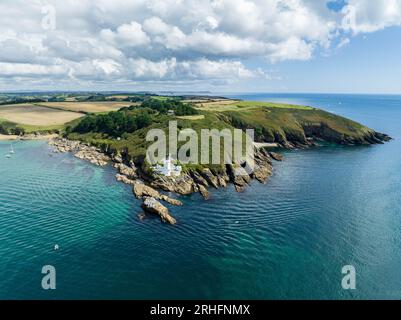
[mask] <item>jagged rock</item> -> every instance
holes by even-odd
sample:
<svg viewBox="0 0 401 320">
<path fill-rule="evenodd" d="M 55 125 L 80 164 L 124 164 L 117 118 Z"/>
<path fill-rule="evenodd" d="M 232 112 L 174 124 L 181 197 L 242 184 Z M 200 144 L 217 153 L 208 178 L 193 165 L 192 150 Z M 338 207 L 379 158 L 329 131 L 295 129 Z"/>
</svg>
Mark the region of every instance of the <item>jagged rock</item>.
<svg viewBox="0 0 401 320">
<path fill-rule="evenodd" d="M 169 210 L 154 198 L 150 197 L 149 197 L 144 200 L 142 207 L 145 211 L 155 214 L 159 215 L 162 221 L 165 222 L 169 223 L 173 225 L 176 224 L 176 220 L 170 215 Z"/>
<path fill-rule="evenodd" d="M 165 191 L 173 192 L 178 194 L 185 195 L 195 192 L 194 186 L 196 185 L 192 178 L 189 174 L 183 174 L 182 176 L 176 177 L 157 176 L 151 183 L 151 186 L 154 188 L 161 189 Z"/>
<path fill-rule="evenodd" d="M 62 138 L 54 138 L 56 139 L 52 139 L 49 141 L 49 145 L 54 146 L 56 150 L 57 150 L 60 152 L 69 152 L 77 149 L 80 144 L 82 144 L 78 141 L 75 141 L 69 140 Z"/>
<path fill-rule="evenodd" d="M 224 188 L 227 187 L 227 183 L 225 178 L 223 176 L 219 176 L 217 177 L 219 185 Z M 227 177 L 229 180 L 228 176 Z"/>
<path fill-rule="evenodd" d="M 172 205 L 178 206 L 182 206 L 183 204 L 182 202 L 176 199 L 171 198 L 166 195 L 160 195 L 160 199 Z"/>
<path fill-rule="evenodd" d="M 118 163 L 123 163 L 123 159 L 121 154 L 119 153 L 115 153 L 117 154 L 113 154 L 112 157 L 113 162 Z"/>
<path fill-rule="evenodd" d="M 143 212 L 139 213 L 138 216 L 139 220 L 143 221 L 146 217 L 146 214 Z"/>
<path fill-rule="evenodd" d="M 198 187 L 199 192 L 205 200 L 208 200 L 209 198 L 209 193 L 207 189 L 202 185 L 199 184 Z"/>
<path fill-rule="evenodd" d="M 254 178 L 258 180 L 261 183 L 265 183 L 270 175 L 271 175 L 271 165 L 267 163 L 263 163 L 265 164 L 257 164 L 254 170 L 253 174 Z"/>
<path fill-rule="evenodd" d="M 377 132 L 374 133 L 374 134 L 376 138 L 380 140 L 380 141 L 387 142 L 391 140 L 392 140 L 392 138 L 386 134 L 381 133 Z"/>
<path fill-rule="evenodd" d="M 200 184 L 206 187 L 210 185 L 208 183 L 198 172 L 194 171 L 192 173 L 191 171 L 191 176 L 192 176 L 195 183 L 199 185 Z"/>
<path fill-rule="evenodd" d="M 244 168 L 243 168 L 239 166 L 234 167 L 233 165 L 228 165 L 230 177 L 232 181 L 237 192 L 241 192 L 245 190 L 246 186 L 250 183 L 252 179 L 251 178 Z"/>
<path fill-rule="evenodd" d="M 208 183 L 210 185 L 217 189 L 219 186 L 217 178 L 211 171 L 210 169 L 206 168 L 204 169 L 203 169 L 201 174 L 205 179 Z"/>
<path fill-rule="evenodd" d="M 281 162 L 279 161 L 283 161 L 284 157 L 280 154 L 274 152 L 270 152 L 269 154 L 271 157 L 272 158 L 275 160 Z"/>
<path fill-rule="evenodd" d="M 160 200 L 166 201 L 167 202 L 173 205 L 177 205 L 178 206 L 182 205 L 182 202 L 178 200 L 174 199 L 171 198 L 165 195 L 160 194 L 159 192 L 151 187 L 145 185 L 140 183 L 135 183 L 133 186 L 133 192 L 137 198 L 150 197 Z"/>
<path fill-rule="evenodd" d="M 137 182 L 133 180 L 130 179 L 124 175 L 120 174 L 116 174 L 116 179 L 117 181 L 122 182 L 126 184 L 134 186 L 134 185 L 138 183 Z"/>
<path fill-rule="evenodd" d="M 105 155 L 97 151 L 96 149 L 92 148 L 83 148 L 74 154 L 74 156 L 80 159 L 88 161 L 93 164 L 100 166 L 104 166 L 108 164 L 109 158 Z"/>
<path fill-rule="evenodd" d="M 242 185 L 234 184 L 234 185 L 236 192 L 240 193 L 245 191 L 246 185 Z"/>
<path fill-rule="evenodd" d="M 133 168 L 126 165 L 122 163 L 117 163 L 113 165 L 118 171 L 121 174 L 126 176 L 131 179 L 136 179 L 137 177 L 136 168 Z"/>
<path fill-rule="evenodd" d="M 69 152 L 75 152 L 74 156 L 80 159 L 88 161 L 95 165 L 102 166 L 106 165 L 110 159 L 107 155 L 103 154 L 100 150 L 92 146 L 85 144 L 81 143 L 78 141 L 73 141 L 65 139 L 56 138 L 49 141 L 49 144 L 53 146 L 57 151 L 62 153 Z"/>
</svg>

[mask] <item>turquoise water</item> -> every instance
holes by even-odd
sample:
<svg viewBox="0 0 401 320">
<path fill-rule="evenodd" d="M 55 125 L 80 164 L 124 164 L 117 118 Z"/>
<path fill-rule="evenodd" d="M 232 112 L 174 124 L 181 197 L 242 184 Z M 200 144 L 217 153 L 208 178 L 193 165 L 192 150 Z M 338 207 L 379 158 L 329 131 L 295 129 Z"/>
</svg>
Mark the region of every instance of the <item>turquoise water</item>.
<svg viewBox="0 0 401 320">
<path fill-rule="evenodd" d="M 204 201 L 197 195 L 183 197 L 184 207 L 170 209 L 179 222 L 174 227 L 163 224 L 154 216 L 141 221 L 137 217 L 141 203 L 133 197 L 129 187 L 114 181 L 114 169 L 96 167 L 76 159 L 69 154 L 51 154 L 46 143 L 38 141 L 14 142 L 15 155 L 11 160 L 4 157 L 9 149 L 9 142 L 0 142 L 0 299 L 83 299 L 106 298 L 143 299 L 147 298 L 270 299 L 399 299 L 401 295 L 401 157 L 401 96 L 319 95 L 253 95 L 240 98 L 300 103 L 320 107 L 352 118 L 390 135 L 396 139 L 385 145 L 362 147 L 328 147 L 303 151 L 285 152 L 285 162 L 275 164 L 273 176 L 267 185 L 253 183 L 244 193 L 236 194 L 231 186 L 225 190 L 213 191 L 211 201 Z M 354 265 L 357 271 L 357 291 L 346 291 L 341 288 L 341 267 L 348 264 Z M 54 265 L 57 271 L 57 289 L 52 291 L 41 290 L 41 267 L 48 264 Z M 60 250 L 53 251 L 54 244 L 60 245 Z"/>
</svg>

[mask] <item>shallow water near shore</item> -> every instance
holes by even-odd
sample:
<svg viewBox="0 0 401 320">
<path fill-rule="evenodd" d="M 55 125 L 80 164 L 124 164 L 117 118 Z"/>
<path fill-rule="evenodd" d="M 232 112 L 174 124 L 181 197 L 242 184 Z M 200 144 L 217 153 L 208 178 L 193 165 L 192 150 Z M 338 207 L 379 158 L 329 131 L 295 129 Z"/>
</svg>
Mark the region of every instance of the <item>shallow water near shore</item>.
<svg viewBox="0 0 401 320">
<path fill-rule="evenodd" d="M 115 181 L 115 170 L 110 167 L 100 168 L 77 159 L 70 154 L 53 154 L 45 141 L 13 141 L 15 153 L 11 159 L 5 158 L 10 148 L 10 142 L 0 140 L 0 299 L 84 299 L 106 298 L 143 299 L 150 298 L 173 299 L 249 299 L 397 299 L 401 298 L 401 128 L 401 96 L 324 95 L 250 95 L 234 97 L 250 100 L 286 102 L 315 106 L 352 118 L 396 139 L 384 145 L 361 147 L 328 147 L 286 152 L 284 162 L 274 164 L 274 173 L 266 186 L 255 182 L 243 193 L 235 193 L 232 186 L 226 189 L 213 191 L 209 202 L 196 195 L 181 197 L 184 207 L 169 207 L 179 223 L 175 226 L 163 225 L 157 217 L 148 217 L 142 221 L 138 217 L 141 202 L 135 199 L 129 187 Z M 357 269 L 357 290 L 347 292 L 341 288 L 341 267 L 350 263 Z M 48 264 L 55 265 L 57 272 L 57 289 L 52 291 L 41 290 L 41 267 Z M 53 250 L 55 244 L 61 246 L 57 252 Z"/>
</svg>

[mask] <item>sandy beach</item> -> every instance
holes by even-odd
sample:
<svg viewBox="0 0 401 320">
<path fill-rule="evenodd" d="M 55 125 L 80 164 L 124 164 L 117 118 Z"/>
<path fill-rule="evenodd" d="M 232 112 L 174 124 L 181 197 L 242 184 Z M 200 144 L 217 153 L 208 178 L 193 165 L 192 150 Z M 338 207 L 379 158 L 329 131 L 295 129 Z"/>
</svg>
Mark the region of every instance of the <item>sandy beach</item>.
<svg viewBox="0 0 401 320">
<path fill-rule="evenodd" d="M 35 135 L 31 134 L 22 136 L 12 135 L 4 135 L 0 134 L 0 141 L 5 141 L 24 140 L 47 140 L 58 137 L 58 134 L 53 134 L 39 135 Z"/>
</svg>

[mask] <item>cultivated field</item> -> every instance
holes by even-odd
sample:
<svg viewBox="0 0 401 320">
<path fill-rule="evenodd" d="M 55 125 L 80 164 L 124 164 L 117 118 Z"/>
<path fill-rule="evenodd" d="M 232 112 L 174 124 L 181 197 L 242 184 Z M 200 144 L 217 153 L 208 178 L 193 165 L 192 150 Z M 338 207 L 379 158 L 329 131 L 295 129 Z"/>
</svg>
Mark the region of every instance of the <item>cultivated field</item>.
<svg viewBox="0 0 401 320">
<path fill-rule="evenodd" d="M 58 109 L 75 112 L 96 113 L 108 112 L 112 111 L 116 111 L 123 107 L 127 107 L 134 104 L 130 102 L 127 102 L 101 101 L 103 102 L 49 102 L 39 103 L 36 105 L 45 106 L 51 108 Z"/>
<path fill-rule="evenodd" d="M 39 106 L 32 104 L 17 104 L 15 105 L 10 105 L 0 106 L 0 118 L 15 123 L 27 125 L 32 126 L 39 126 L 48 127 L 62 125 L 66 123 L 79 118 L 83 116 L 83 114 L 49 108 Z"/>
</svg>

